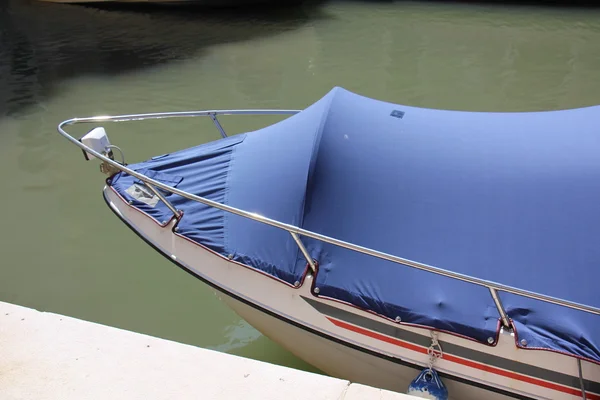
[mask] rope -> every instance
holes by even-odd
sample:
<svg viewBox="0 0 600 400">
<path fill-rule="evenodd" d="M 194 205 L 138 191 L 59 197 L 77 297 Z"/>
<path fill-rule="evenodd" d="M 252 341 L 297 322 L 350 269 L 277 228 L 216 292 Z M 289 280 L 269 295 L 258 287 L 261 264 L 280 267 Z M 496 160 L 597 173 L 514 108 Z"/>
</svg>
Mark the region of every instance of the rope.
<svg viewBox="0 0 600 400">
<path fill-rule="evenodd" d="M 579 378 L 581 387 L 582 395 L 582 399 L 585 400 L 586 400 L 586 393 L 584 385 L 582 370 L 581 359 L 578 358 L 577 361 L 578 362 Z"/>
</svg>

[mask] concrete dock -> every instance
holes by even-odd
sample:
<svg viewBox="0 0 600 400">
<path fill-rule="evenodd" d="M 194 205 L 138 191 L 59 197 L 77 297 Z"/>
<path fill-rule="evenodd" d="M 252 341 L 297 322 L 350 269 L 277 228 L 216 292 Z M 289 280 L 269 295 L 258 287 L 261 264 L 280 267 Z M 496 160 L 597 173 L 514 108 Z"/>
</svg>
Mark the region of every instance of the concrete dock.
<svg viewBox="0 0 600 400">
<path fill-rule="evenodd" d="M 0 302 L 0 400 L 26 399 L 31 400 L 53 399 L 70 400 L 97 399 L 125 400 L 144 399 L 193 399 L 328 400 L 409 400 L 418 398 L 352 383 L 347 381 L 196 347 L 60 315 Z"/>
</svg>

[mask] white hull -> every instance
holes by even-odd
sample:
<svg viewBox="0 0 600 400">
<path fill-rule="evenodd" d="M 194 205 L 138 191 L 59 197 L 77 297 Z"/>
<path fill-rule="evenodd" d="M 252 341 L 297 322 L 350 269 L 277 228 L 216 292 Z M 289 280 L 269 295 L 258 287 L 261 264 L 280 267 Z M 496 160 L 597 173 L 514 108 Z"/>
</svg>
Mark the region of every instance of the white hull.
<svg viewBox="0 0 600 400">
<path fill-rule="evenodd" d="M 297 357 L 318 368 L 329 375 L 351 381 L 389 390 L 405 393 L 410 381 L 417 375 L 420 370 L 377 357 L 296 327 L 263 313 L 224 294 L 221 299 L 241 317 L 270 339 L 287 349 Z M 465 384 L 444 381 L 450 393 L 461 394 L 450 398 L 455 400 L 468 399 L 481 399 L 498 400 L 510 398 L 506 396 L 481 390 Z"/>
<path fill-rule="evenodd" d="M 104 192 L 107 203 L 116 214 L 145 241 L 178 265 L 218 290 L 225 302 L 243 318 L 264 334 L 310 364 L 333 376 L 404 393 L 409 383 L 428 362 L 426 350 L 431 342 L 429 330 L 395 323 L 339 302 L 316 297 L 311 292 L 312 277 L 310 273 L 299 287 L 293 287 L 253 269 L 220 256 L 173 232 L 176 221 L 156 221 L 129 205 L 108 186 Z M 507 333 L 501 333 L 495 344 L 488 346 L 450 334 L 438 333 L 444 356 L 433 366 L 439 372 L 453 399 L 462 400 L 519 398 L 569 400 L 581 399 L 577 362 L 575 358 L 548 351 L 533 351 L 518 349 L 514 343 L 514 337 Z M 587 393 L 587 400 L 600 400 L 600 365 L 582 361 L 583 376 L 595 393 Z"/>
</svg>

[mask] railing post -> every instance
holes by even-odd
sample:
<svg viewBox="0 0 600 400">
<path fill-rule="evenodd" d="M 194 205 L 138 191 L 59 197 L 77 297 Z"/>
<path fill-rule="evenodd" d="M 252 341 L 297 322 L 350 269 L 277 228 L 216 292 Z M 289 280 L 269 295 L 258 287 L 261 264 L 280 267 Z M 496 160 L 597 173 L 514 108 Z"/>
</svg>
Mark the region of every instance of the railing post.
<svg viewBox="0 0 600 400">
<path fill-rule="evenodd" d="M 506 329 L 510 328 L 510 325 L 508 317 L 503 307 L 499 297 L 497 293 L 496 289 L 492 288 L 493 287 L 488 287 L 496 306 L 501 317 L 502 323 Z"/>
<path fill-rule="evenodd" d="M 584 382 L 583 377 L 582 369 L 581 360 L 580 358 L 577 358 L 578 367 L 579 377 L 582 395 L 582 399 L 585 400 L 587 399 L 586 391 Z"/>
<path fill-rule="evenodd" d="M 179 211 L 154 187 L 146 182 L 144 182 L 145 186 L 149 188 L 160 200 L 164 202 L 171 212 L 173 212 L 174 216 L 177 217 L 179 216 Z"/>
<path fill-rule="evenodd" d="M 218 130 L 219 130 L 223 138 L 226 138 L 227 136 L 226 132 L 225 131 L 218 120 L 216 116 L 216 113 L 210 113 L 209 115 L 211 119 L 216 126 Z"/>
<path fill-rule="evenodd" d="M 296 233 L 291 231 L 289 231 L 292 236 L 303 254 L 309 265 L 314 275 L 315 272 L 316 274 L 316 267 L 314 263 L 314 261 L 310 256 L 307 250 Z"/>
</svg>

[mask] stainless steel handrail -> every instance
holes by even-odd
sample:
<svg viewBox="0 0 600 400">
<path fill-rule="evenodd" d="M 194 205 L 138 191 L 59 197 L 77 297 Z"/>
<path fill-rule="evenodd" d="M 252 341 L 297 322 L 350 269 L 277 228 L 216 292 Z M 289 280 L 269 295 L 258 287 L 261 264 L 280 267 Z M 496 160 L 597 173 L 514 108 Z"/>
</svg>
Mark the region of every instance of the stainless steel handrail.
<svg viewBox="0 0 600 400">
<path fill-rule="evenodd" d="M 600 308 L 578 303 L 474 277 L 421 263 L 330 237 L 262 216 L 258 214 L 226 205 L 183 191 L 147 177 L 93 150 L 64 131 L 63 127 L 79 123 L 115 122 L 178 117 L 186 117 L 209 116 L 213 121 L 223 136 L 227 136 L 216 119 L 216 115 L 283 115 L 296 114 L 299 110 L 211 110 L 209 111 L 196 111 L 134 114 L 115 116 L 102 116 L 70 119 L 62 122 L 58 125 L 58 132 L 75 145 L 106 163 L 142 181 L 147 184 L 218 209 L 288 231 L 293 237 L 300 248 L 310 267 L 314 270 L 315 266 L 306 249 L 297 235 L 305 236 L 331 244 L 406 266 L 462 281 L 485 287 L 489 290 L 505 327 L 510 327 L 507 315 L 496 292 L 501 291 L 598 315 L 600 315 Z M 167 204 L 171 210 L 175 209 L 172 205 Z M 168 202 L 164 197 L 160 196 L 163 201 Z"/>
</svg>

